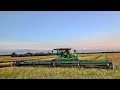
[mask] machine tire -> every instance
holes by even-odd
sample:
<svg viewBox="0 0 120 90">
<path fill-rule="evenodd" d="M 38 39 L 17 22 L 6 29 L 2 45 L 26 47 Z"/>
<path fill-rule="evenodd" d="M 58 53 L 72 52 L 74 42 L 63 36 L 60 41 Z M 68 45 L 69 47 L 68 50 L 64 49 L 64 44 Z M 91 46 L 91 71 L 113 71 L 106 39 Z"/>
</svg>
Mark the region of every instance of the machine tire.
<svg viewBox="0 0 120 90">
<path fill-rule="evenodd" d="M 109 60 L 108 64 L 108 66 L 109 64 L 108 69 L 113 69 L 113 65 L 111 60 Z"/>
<path fill-rule="evenodd" d="M 79 59 L 74 59 L 74 61 L 79 61 Z"/>
<path fill-rule="evenodd" d="M 53 60 L 52 63 L 52 67 L 56 67 L 56 66 L 55 63 L 56 65 L 56 60 Z"/>
</svg>

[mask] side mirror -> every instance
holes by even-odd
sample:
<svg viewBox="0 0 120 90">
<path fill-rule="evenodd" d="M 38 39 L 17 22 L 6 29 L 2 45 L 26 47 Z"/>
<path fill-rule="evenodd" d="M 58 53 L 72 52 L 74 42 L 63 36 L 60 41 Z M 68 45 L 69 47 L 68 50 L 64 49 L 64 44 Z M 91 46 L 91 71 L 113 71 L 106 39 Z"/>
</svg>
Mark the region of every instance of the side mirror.
<svg viewBox="0 0 120 90">
<path fill-rule="evenodd" d="M 73 51 L 76 53 L 76 50 Z"/>
<path fill-rule="evenodd" d="M 53 51 L 52 52 L 53 54 Z"/>
</svg>

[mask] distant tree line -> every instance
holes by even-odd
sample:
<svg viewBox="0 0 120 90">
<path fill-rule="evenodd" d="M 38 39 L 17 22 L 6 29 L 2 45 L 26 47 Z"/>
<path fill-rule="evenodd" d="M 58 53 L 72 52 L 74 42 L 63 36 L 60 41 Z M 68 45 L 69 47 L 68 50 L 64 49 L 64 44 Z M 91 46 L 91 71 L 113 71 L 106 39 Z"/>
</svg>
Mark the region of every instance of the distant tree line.
<svg viewBox="0 0 120 90">
<path fill-rule="evenodd" d="M 14 52 L 15 53 L 4 55 L 0 55 L 1 56 L 5 56 L 18 57 L 22 57 L 35 56 L 45 56 L 52 55 L 56 55 L 56 53 L 49 53 L 51 52 L 45 53 L 29 53 L 29 52 L 25 54 L 17 54 Z M 79 54 L 90 54 L 103 53 L 120 53 L 120 51 L 115 51 L 117 52 L 114 51 L 110 51 L 112 52 L 93 52 L 85 53 L 87 52 L 83 53 L 76 53 Z"/>
<path fill-rule="evenodd" d="M 20 54 L 13 53 L 12 52 L 11 57 L 22 57 L 35 56 L 45 56 L 52 55 L 57 55 L 54 53 L 47 52 L 49 53 L 32 53 Z"/>
</svg>

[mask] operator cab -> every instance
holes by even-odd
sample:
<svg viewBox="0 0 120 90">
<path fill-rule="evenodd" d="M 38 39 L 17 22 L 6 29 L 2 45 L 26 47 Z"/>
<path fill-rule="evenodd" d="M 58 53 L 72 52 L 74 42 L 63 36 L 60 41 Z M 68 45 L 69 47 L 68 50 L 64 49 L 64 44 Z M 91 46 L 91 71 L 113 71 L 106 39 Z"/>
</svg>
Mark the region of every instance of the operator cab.
<svg viewBox="0 0 120 90">
<path fill-rule="evenodd" d="M 71 48 L 58 48 L 53 50 L 57 50 L 57 55 L 60 57 L 67 58 L 71 58 L 71 56 L 70 52 Z M 73 51 L 76 52 L 76 50 Z"/>
</svg>

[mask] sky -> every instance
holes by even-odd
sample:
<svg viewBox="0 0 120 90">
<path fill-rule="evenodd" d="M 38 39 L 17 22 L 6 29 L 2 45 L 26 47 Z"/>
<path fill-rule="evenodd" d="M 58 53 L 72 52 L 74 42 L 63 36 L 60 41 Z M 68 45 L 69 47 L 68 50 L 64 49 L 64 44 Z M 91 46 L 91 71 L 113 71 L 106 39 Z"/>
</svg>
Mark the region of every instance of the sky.
<svg viewBox="0 0 120 90">
<path fill-rule="evenodd" d="M 93 49 L 120 49 L 120 12 L 118 11 L 1 11 L 0 14 L 0 49 L 38 49 L 36 50 L 42 49 L 46 49 L 44 50 L 62 47 L 70 47 L 70 48 L 86 50 Z"/>
</svg>

